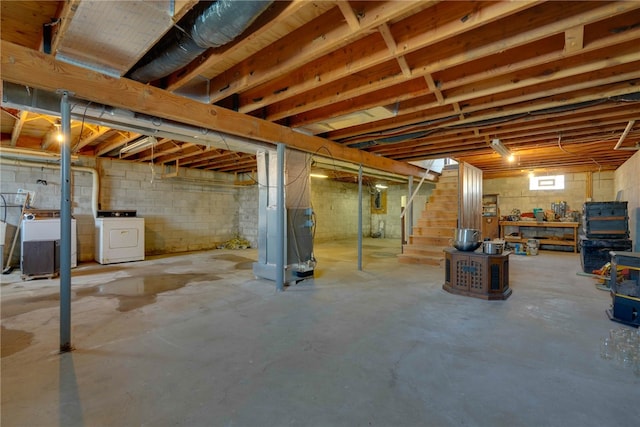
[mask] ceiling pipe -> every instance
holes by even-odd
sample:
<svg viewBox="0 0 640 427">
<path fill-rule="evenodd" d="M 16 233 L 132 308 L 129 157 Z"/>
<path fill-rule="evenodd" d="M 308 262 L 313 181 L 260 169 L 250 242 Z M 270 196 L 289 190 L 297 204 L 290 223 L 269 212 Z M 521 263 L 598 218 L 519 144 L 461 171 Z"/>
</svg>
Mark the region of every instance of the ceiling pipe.
<svg viewBox="0 0 640 427">
<path fill-rule="evenodd" d="M 217 0 L 189 22 L 191 26 L 183 31 L 173 31 L 169 37 L 173 38 L 159 55 L 146 64 L 134 70 L 129 77 L 135 80 L 145 83 L 162 78 L 187 65 L 208 49 L 222 46 L 232 41 L 245 31 L 248 26 L 252 24 L 255 19 L 271 5 L 272 1 L 258 0 L 245 1 L 227 0 Z"/>
<path fill-rule="evenodd" d="M 93 217 L 97 219 L 99 190 L 99 175 L 97 170 L 89 167 L 71 166 L 71 170 L 77 172 L 92 173 L 92 183 L 91 206 Z M 6 158 L 4 156 L 0 156 L 0 164 L 22 167 L 43 168 L 59 170 L 61 165 L 48 162 L 37 162 Z"/>
<path fill-rule="evenodd" d="M 633 127 L 635 123 L 635 120 L 630 120 L 627 125 L 625 129 L 619 139 L 617 143 L 614 147 L 614 150 L 629 150 L 633 151 L 638 150 L 640 149 L 640 147 L 637 143 L 635 147 L 620 147 Z"/>
</svg>

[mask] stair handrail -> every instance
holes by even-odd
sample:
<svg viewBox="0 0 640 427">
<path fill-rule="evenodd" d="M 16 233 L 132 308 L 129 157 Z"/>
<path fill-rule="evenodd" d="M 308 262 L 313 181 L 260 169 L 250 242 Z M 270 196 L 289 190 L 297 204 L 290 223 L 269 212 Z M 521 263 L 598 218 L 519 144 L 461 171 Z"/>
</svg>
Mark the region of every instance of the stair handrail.
<svg viewBox="0 0 640 427">
<path fill-rule="evenodd" d="M 419 190 L 422 184 L 430 172 L 431 167 L 435 161 L 435 159 L 431 159 L 426 167 L 425 171 L 419 183 L 410 198 L 405 208 L 401 210 L 400 219 L 404 218 L 406 211 L 410 208 L 414 198 Z"/>
</svg>

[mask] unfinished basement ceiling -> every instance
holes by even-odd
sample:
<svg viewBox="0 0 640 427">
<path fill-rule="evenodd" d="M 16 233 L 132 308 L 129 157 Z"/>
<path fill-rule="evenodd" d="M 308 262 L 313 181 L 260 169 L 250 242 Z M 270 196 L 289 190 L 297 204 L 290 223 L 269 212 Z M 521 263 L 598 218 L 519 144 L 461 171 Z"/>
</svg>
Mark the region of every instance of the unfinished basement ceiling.
<svg viewBox="0 0 640 427">
<path fill-rule="evenodd" d="M 69 13 L 70 19 L 55 21 L 56 25 L 65 26 L 58 34 L 55 45 L 56 59 L 76 64 L 118 77 L 124 75 L 166 32 L 173 27 L 174 17 L 173 2 L 161 1 L 81 1 L 75 3 Z"/>
<path fill-rule="evenodd" d="M 402 163 L 448 157 L 482 168 L 485 177 L 506 176 L 529 172 L 615 170 L 640 148 L 640 2 L 546 1 L 522 1 L 512 2 L 416 1 L 279 1 L 264 4 L 267 9 L 245 19 L 226 45 L 204 48 L 190 62 L 147 84 L 151 87 L 184 97 L 184 108 L 202 103 L 242 113 L 243 123 L 229 121 L 214 129 L 224 135 L 245 135 L 247 127 L 259 129 L 265 121 L 297 130 L 307 138 L 318 136 L 334 149 L 316 154 L 330 157 L 343 147 Z M 144 87 L 128 78 L 169 44 L 167 37 L 189 33 L 189 26 L 211 3 L 193 1 L 115 2 L 76 0 L 68 2 L 44 1 L 1 2 L 1 39 L 25 49 L 43 50 L 45 24 L 53 28 L 51 59 L 76 63 L 87 70 L 120 75 L 124 91 L 138 101 L 126 107 L 136 114 L 147 114 Z M 223 144 L 204 146 L 193 140 L 173 134 L 158 138 L 154 146 L 123 157 L 134 162 L 178 163 L 190 167 L 240 174 L 255 171 L 255 154 Z M 54 152 L 59 150 L 52 138 L 57 117 L 2 101 L 2 147 Z M 75 154 L 99 157 L 122 157 L 120 149 L 150 133 L 86 118 L 71 124 Z M 83 84 L 96 87 L 92 105 L 113 105 L 103 80 L 88 76 Z M 490 148 L 492 139 L 499 139 L 517 158 L 511 164 Z M 41 71 L 42 90 L 58 78 L 53 68 Z M 27 77 L 2 75 L 4 81 L 34 87 Z M 235 1 L 218 1 L 219 7 L 234 7 Z M 3 68 L 13 65 L 3 52 Z M 318 150 L 309 144 L 309 153 Z"/>
</svg>

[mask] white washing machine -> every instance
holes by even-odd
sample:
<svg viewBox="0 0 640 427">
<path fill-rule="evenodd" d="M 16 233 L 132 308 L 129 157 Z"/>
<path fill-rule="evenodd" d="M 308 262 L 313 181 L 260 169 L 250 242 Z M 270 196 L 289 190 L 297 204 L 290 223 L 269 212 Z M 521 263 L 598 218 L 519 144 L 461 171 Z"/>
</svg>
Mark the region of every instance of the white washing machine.
<svg viewBox="0 0 640 427">
<path fill-rule="evenodd" d="M 31 219 L 23 219 L 21 225 L 21 253 L 23 258 L 25 252 L 24 247 L 25 242 L 42 241 L 53 241 L 60 240 L 60 218 L 40 218 L 36 216 L 27 216 Z M 77 265 L 76 219 L 71 218 L 71 268 L 75 268 Z"/>
<path fill-rule="evenodd" d="M 103 211 L 101 215 L 109 215 L 95 218 L 95 260 L 101 264 L 106 264 L 144 260 L 145 248 L 144 218 L 124 215 L 120 216 L 119 214 L 126 211 Z"/>
</svg>

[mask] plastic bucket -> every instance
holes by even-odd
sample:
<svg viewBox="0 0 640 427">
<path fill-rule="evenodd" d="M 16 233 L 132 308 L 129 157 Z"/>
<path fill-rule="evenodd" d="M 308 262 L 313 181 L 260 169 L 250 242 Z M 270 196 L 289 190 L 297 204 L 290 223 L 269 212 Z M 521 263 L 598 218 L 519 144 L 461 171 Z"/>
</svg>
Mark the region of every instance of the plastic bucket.
<svg viewBox="0 0 640 427">
<path fill-rule="evenodd" d="M 529 239 L 527 242 L 527 250 L 529 255 L 538 255 L 539 244 L 540 244 L 539 240 L 535 239 Z"/>
</svg>

